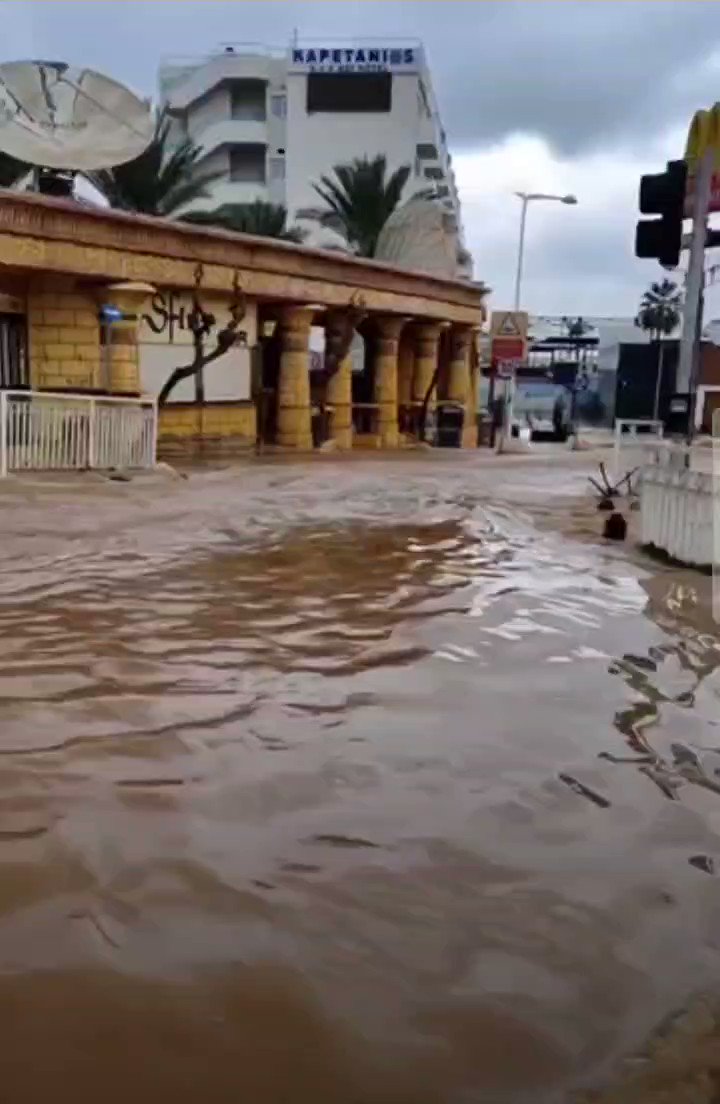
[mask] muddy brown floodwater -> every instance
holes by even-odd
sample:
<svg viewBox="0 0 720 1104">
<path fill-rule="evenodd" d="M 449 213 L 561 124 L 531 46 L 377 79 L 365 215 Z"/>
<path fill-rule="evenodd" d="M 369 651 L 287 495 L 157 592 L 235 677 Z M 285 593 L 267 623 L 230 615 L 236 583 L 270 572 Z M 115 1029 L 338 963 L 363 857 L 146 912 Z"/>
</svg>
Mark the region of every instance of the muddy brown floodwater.
<svg viewBox="0 0 720 1104">
<path fill-rule="evenodd" d="M 590 462 L 581 456 L 502 462 L 481 455 L 260 464 L 133 484 L 9 485 L 2 489 L 0 728 L 0 1079 L 4 1104 L 40 1104 L 61 1094 L 74 1101 L 275 1104 L 449 1104 L 559 1101 L 578 1086 L 599 1084 L 620 1055 L 634 1050 L 659 1019 L 720 977 L 720 680 L 720 636 L 704 612 L 708 580 L 653 566 L 632 553 L 591 540 L 597 518 L 576 505 Z"/>
</svg>

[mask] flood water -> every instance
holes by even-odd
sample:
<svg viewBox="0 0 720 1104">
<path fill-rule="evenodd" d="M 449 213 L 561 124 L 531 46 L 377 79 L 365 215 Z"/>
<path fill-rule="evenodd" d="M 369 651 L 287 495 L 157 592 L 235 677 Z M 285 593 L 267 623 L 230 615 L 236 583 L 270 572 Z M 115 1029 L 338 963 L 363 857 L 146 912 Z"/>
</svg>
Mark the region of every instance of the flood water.
<svg viewBox="0 0 720 1104">
<path fill-rule="evenodd" d="M 475 458 L 262 465 L 194 474 L 185 482 L 3 491 L 4 555 L 0 578 L 0 996 L 2 1093 L 5 1104 L 39 1104 L 61 1092 L 73 1101 L 268 1104 L 446 1104 L 564 1100 L 568 1087 L 601 1078 L 609 1063 L 638 1044 L 659 1017 L 720 979 L 720 634 L 701 608 L 707 579 L 662 569 L 548 523 L 584 487 L 585 469 L 523 464 L 489 469 Z"/>
</svg>

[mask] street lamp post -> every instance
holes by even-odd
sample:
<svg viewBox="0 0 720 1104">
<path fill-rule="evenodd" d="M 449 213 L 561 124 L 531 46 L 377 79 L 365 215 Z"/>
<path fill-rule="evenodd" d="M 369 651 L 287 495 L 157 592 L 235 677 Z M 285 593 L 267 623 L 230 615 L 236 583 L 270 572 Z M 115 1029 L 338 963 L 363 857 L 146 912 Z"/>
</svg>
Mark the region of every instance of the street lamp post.
<svg viewBox="0 0 720 1104">
<path fill-rule="evenodd" d="M 517 192 L 515 194 L 521 201 L 521 212 L 515 288 L 514 308 L 517 312 L 520 308 L 522 273 L 526 221 L 528 204 L 532 201 L 540 200 L 555 201 L 568 205 L 576 205 L 579 200 L 572 194 L 563 195 Z"/>
</svg>

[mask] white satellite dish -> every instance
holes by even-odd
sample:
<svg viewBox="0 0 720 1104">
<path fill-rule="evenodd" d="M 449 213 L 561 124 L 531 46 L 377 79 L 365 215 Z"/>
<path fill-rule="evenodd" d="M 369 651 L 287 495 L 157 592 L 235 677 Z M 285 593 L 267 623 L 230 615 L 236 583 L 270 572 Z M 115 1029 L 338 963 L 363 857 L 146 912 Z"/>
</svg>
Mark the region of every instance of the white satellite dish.
<svg viewBox="0 0 720 1104">
<path fill-rule="evenodd" d="M 73 67 L 63 62 L 25 61 L 0 64 L 0 149 L 21 161 L 53 170 L 88 171 L 111 167 L 133 159 L 145 149 L 153 137 L 154 125 L 149 106 L 122 85 L 90 69 Z"/>
<path fill-rule="evenodd" d="M 385 223 L 379 235 L 374 257 L 402 267 L 411 268 L 443 277 L 458 278 L 458 259 L 459 241 L 456 221 L 453 215 L 435 202 L 424 197 L 415 196 L 395 209 Z"/>
</svg>

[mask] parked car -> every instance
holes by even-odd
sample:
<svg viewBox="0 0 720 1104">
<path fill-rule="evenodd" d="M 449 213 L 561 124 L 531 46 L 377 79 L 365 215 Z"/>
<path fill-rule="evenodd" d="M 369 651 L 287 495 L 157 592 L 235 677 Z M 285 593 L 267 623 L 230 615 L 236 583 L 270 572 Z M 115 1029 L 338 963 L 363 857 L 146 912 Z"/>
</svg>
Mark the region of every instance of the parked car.
<svg viewBox="0 0 720 1104">
<path fill-rule="evenodd" d="M 566 441 L 571 430 L 570 409 L 570 397 L 567 390 L 560 385 L 544 380 L 521 379 L 517 381 L 513 404 L 513 419 L 529 426 L 533 439 L 551 437 L 559 441 Z"/>
</svg>

